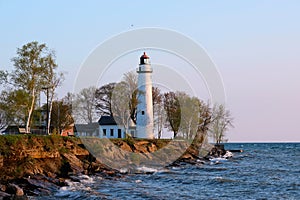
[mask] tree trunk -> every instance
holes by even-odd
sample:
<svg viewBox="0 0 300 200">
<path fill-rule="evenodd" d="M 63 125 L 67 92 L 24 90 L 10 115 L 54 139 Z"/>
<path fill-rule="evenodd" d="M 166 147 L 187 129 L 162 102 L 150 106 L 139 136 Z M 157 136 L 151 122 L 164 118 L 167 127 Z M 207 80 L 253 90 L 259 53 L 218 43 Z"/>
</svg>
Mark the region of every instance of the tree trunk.
<svg viewBox="0 0 300 200">
<path fill-rule="evenodd" d="M 161 139 L 161 128 L 158 132 L 158 139 Z"/>
<path fill-rule="evenodd" d="M 54 89 L 52 89 L 51 92 L 50 96 L 50 100 L 49 105 L 50 103 L 49 108 L 48 117 L 47 130 L 47 134 L 50 134 L 51 120 L 51 115 L 53 107 L 53 101 L 54 93 Z"/>
<path fill-rule="evenodd" d="M 173 131 L 174 135 L 174 140 L 177 135 L 177 132 L 175 131 Z"/>
<path fill-rule="evenodd" d="M 26 122 L 26 126 L 25 129 L 26 133 L 30 133 L 30 125 L 31 119 L 35 104 L 35 88 L 33 88 L 32 93 L 32 99 L 30 108 L 28 113 L 28 117 Z"/>
</svg>

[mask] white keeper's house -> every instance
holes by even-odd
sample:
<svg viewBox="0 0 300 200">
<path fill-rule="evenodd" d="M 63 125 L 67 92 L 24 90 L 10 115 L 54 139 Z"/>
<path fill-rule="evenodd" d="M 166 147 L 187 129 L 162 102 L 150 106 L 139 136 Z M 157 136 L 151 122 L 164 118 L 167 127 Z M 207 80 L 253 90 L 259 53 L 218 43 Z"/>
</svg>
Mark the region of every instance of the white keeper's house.
<svg viewBox="0 0 300 200">
<path fill-rule="evenodd" d="M 76 136 L 86 136 L 104 138 L 126 138 L 126 134 L 125 127 L 122 125 L 118 124 L 114 118 L 115 117 L 109 116 L 102 116 L 97 123 L 83 124 L 75 124 L 75 132 Z M 136 137 L 136 127 L 132 120 L 130 120 L 130 121 L 127 132 L 129 134 L 133 137 Z"/>
<path fill-rule="evenodd" d="M 106 137 L 107 138 L 125 138 L 126 136 L 125 127 L 122 125 L 118 124 L 114 118 L 115 117 L 109 116 L 102 116 L 99 121 L 99 137 L 102 138 Z M 127 132 L 129 134 L 133 137 L 135 137 L 136 133 L 136 128 L 132 120 L 130 120 L 129 126 Z"/>
</svg>

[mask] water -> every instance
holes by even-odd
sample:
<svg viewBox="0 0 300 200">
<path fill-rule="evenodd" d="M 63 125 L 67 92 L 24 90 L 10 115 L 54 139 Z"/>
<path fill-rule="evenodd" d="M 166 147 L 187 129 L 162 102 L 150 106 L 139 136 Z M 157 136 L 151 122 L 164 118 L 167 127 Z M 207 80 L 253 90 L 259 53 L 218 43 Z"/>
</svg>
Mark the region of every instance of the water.
<svg viewBox="0 0 300 200">
<path fill-rule="evenodd" d="M 81 177 L 81 182 L 69 182 L 69 186 L 63 187 L 51 197 L 42 197 L 42 199 L 147 199 L 300 199 L 300 143 L 259 143 L 243 144 L 226 144 L 225 149 L 243 149 L 244 153 L 234 153 L 233 158 L 226 160 L 221 159 L 211 162 L 205 164 L 193 165 L 186 164 L 179 167 L 172 167 L 168 169 L 155 170 L 155 174 L 138 174 L 126 175 L 121 178 L 104 179 L 97 176 L 85 176 Z"/>
</svg>

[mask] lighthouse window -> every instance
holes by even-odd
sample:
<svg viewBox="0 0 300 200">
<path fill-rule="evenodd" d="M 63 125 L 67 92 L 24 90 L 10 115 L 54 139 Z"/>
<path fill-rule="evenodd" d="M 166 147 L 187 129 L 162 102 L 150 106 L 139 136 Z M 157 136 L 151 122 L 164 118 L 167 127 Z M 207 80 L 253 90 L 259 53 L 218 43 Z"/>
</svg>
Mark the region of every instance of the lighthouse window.
<svg viewBox="0 0 300 200">
<path fill-rule="evenodd" d="M 144 115 L 144 111 L 142 111 L 142 115 Z"/>
<path fill-rule="evenodd" d="M 110 136 L 112 136 L 113 138 L 114 134 L 114 129 L 110 129 Z"/>
</svg>

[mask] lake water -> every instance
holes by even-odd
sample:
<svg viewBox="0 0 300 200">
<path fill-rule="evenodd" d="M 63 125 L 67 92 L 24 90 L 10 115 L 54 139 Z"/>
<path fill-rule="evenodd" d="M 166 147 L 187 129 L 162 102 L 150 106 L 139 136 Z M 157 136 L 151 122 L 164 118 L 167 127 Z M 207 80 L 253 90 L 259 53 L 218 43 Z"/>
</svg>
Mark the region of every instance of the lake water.
<svg viewBox="0 0 300 200">
<path fill-rule="evenodd" d="M 224 145 L 226 149 L 243 149 L 244 153 L 234 153 L 233 157 L 227 160 L 217 160 L 203 164 L 195 165 L 186 164 L 179 167 L 173 167 L 166 169 L 148 169 L 144 169 L 157 171 L 153 174 L 139 174 L 125 175 L 120 178 L 103 179 L 99 176 L 82 176 L 80 182 L 68 182 L 69 186 L 63 187 L 52 196 L 48 197 L 34 198 L 35 199 L 136 199 L 239 199 L 300 199 L 300 143 L 237 143 Z"/>
</svg>

